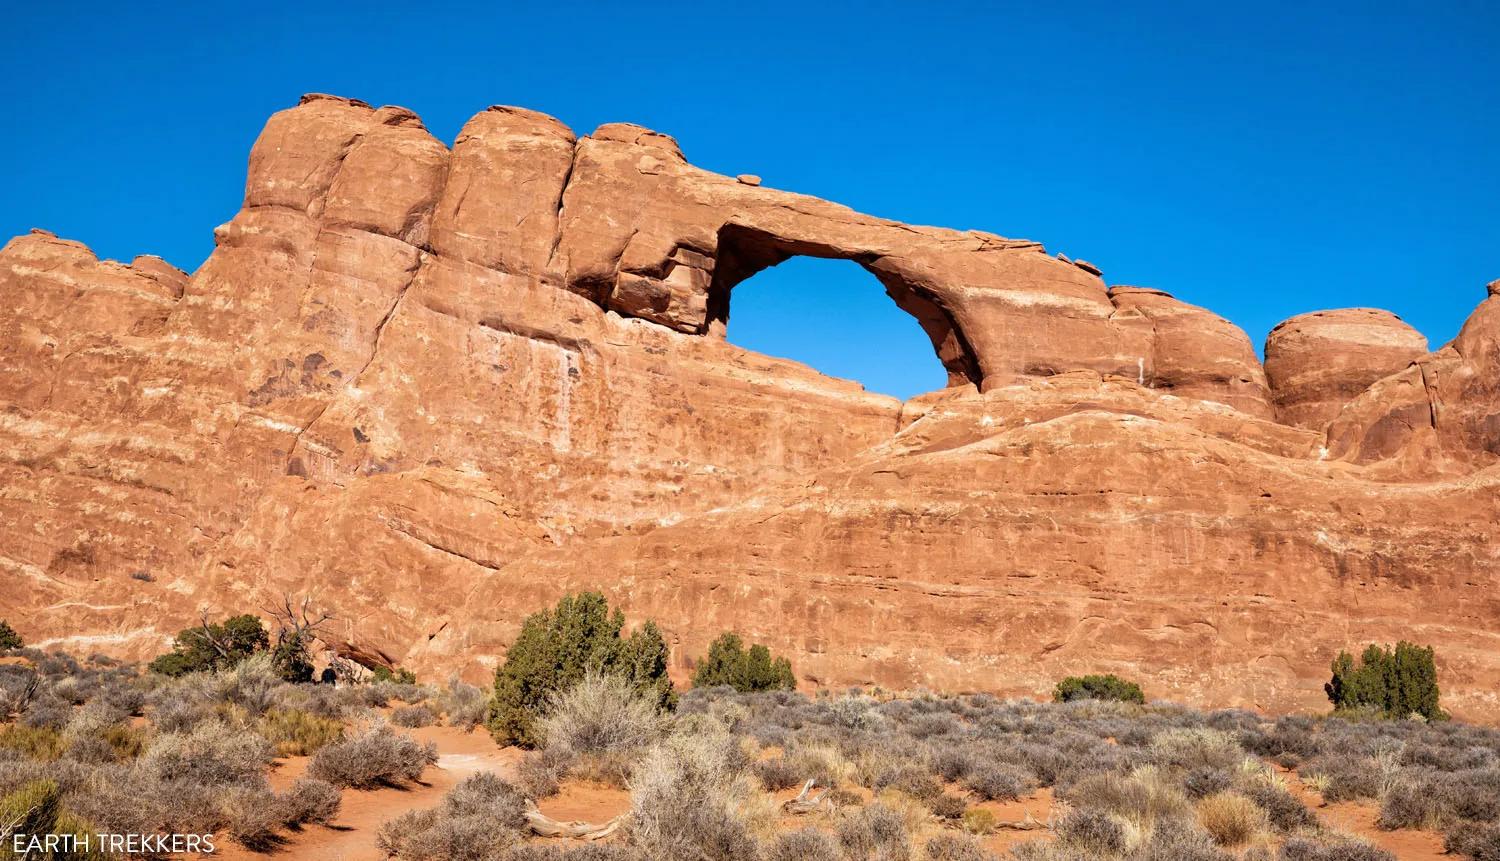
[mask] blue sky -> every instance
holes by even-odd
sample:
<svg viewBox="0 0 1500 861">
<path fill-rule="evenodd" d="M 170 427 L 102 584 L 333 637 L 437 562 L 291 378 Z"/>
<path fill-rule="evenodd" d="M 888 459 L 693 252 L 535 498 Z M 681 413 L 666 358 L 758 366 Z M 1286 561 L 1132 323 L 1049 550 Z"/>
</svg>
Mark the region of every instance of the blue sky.
<svg viewBox="0 0 1500 861">
<path fill-rule="evenodd" d="M 601 4 L 395 4 L 19 4 L 0 26 L 0 78 L 7 94 L 0 152 L 8 169 L 0 190 L 0 235 L 43 226 L 117 260 L 154 252 L 191 271 L 212 251 L 212 229 L 238 210 L 248 150 L 266 117 L 313 90 L 413 108 L 439 137 L 451 142 L 466 118 L 492 103 L 517 104 L 549 112 L 584 134 L 605 121 L 634 121 L 676 136 L 692 162 L 720 173 L 757 173 L 771 186 L 829 198 L 879 216 L 1027 238 L 1102 266 L 1108 282 L 1157 286 L 1242 325 L 1258 345 L 1279 319 L 1323 307 L 1372 306 L 1392 309 L 1439 345 L 1452 337 L 1500 268 L 1500 3 L 954 3 L 935 10 L 916 3 Z M 915 323 L 893 307 L 873 278 L 847 262 L 792 261 L 738 287 L 731 307 L 730 340 L 905 396 L 942 385 L 943 374 Z"/>
</svg>

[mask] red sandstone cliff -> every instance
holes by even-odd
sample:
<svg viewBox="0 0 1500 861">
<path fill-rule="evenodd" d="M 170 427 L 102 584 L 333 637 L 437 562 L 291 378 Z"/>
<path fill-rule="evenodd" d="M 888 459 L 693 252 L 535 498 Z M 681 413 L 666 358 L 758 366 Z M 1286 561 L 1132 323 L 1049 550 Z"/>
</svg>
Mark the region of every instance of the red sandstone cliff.
<svg viewBox="0 0 1500 861">
<path fill-rule="evenodd" d="M 100 262 L 82 245 L 39 232 L 10 241 L 0 264 L 0 613 L 31 641 L 139 657 L 157 652 L 201 607 L 252 609 L 282 590 L 311 593 L 337 613 L 345 650 L 430 671 L 492 667 L 525 614 L 571 589 L 598 587 L 668 630 L 679 663 L 728 627 L 790 652 L 809 680 L 1039 693 L 1065 672 L 1115 670 L 1143 679 L 1151 696 L 1279 710 L 1323 708 L 1321 684 L 1336 650 L 1403 637 L 1437 646 L 1448 706 L 1467 717 L 1500 718 L 1500 299 L 1495 286 L 1454 342 L 1429 355 L 1420 336 L 1385 311 L 1350 310 L 1298 316 L 1271 333 L 1264 370 L 1243 331 L 1210 312 L 1143 288 L 1107 287 L 1096 268 L 1047 255 L 1038 243 L 881 220 L 817 199 L 746 184 L 691 167 L 672 137 L 618 123 L 579 138 L 553 118 L 517 108 L 492 108 L 471 119 L 450 151 L 405 110 L 313 95 L 271 119 L 252 151 L 243 210 L 215 233 L 217 250 L 191 278 L 154 258 Z M 928 332 L 951 387 L 904 403 L 722 341 L 734 284 L 795 254 L 852 259 L 872 272 Z"/>
</svg>

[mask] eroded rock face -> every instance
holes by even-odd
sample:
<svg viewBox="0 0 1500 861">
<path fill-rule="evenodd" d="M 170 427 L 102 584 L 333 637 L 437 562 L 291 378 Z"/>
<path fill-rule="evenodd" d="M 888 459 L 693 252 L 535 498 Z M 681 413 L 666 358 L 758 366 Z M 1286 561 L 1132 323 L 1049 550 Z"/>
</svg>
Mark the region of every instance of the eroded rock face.
<svg viewBox="0 0 1500 861">
<path fill-rule="evenodd" d="M 1391 312 L 1374 309 L 1356 308 L 1314 312 L 1290 318 L 1272 329 L 1265 344 L 1265 367 L 1276 408 L 1276 417 L 1283 423 L 1316 430 L 1324 429 L 1350 401 L 1381 379 L 1406 369 L 1413 361 L 1427 353 L 1426 338 Z"/>
<path fill-rule="evenodd" d="M 1139 337 L 1137 381 L 1151 388 L 1165 390 L 1182 397 L 1224 403 L 1255 417 L 1270 418 L 1274 415 L 1269 402 L 1266 375 L 1247 335 L 1238 327 L 1207 310 L 1178 301 L 1162 290 L 1118 285 L 1108 293 L 1118 310 L 1111 318 L 1116 327 Z"/>
<path fill-rule="evenodd" d="M 1330 454 L 1361 464 L 1371 465 L 1378 474 L 1415 478 L 1434 474 L 1463 475 L 1500 463 L 1500 298 L 1491 284 L 1489 297 L 1476 309 L 1453 341 L 1436 352 L 1415 358 L 1411 365 L 1374 383 L 1349 403 L 1328 428 Z"/>
<path fill-rule="evenodd" d="M 1355 337 L 1282 338 L 1276 356 L 1346 368 L 1294 398 L 1278 371 L 1269 384 L 1243 331 L 1213 314 L 1147 288 L 1106 287 L 1099 268 L 991 234 L 909 226 L 691 166 L 672 137 L 622 122 L 580 138 L 550 116 L 496 107 L 471 119 L 450 150 L 406 110 L 313 95 L 271 119 L 252 152 L 244 209 L 216 232 L 217 250 L 191 278 L 153 257 L 121 265 L 44 232 L 13 239 L 0 253 L 0 609 L 29 641 L 144 658 L 208 605 L 217 613 L 259 609 L 281 592 L 307 593 L 337 614 L 336 643 L 346 654 L 479 678 L 497 662 L 525 615 L 571 589 L 599 588 L 669 633 L 679 674 L 726 627 L 790 652 L 808 681 L 1041 693 L 1063 673 L 1113 670 L 1143 679 L 1151 696 L 1276 710 L 1322 708 L 1321 684 L 1336 650 L 1404 638 L 1437 645 L 1447 704 L 1461 715 L 1500 716 L 1500 526 L 1496 431 L 1500 306 L 1486 300 L 1452 346 L 1402 365 Z M 952 386 L 905 403 L 724 342 L 735 284 L 797 254 L 854 259 L 927 331 Z M 1335 418 L 1277 420 L 1272 393 L 1315 411 L 1342 407 Z"/>
</svg>

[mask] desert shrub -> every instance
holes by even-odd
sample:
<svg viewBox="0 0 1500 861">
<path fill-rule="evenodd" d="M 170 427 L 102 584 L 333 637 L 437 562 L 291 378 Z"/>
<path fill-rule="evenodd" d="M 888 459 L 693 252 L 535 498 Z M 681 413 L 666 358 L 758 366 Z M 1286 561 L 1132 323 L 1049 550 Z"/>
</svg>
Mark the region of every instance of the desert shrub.
<svg viewBox="0 0 1500 861">
<path fill-rule="evenodd" d="M 1078 808 L 1090 808 L 1113 814 L 1143 827 L 1149 827 L 1160 820 L 1191 817 L 1193 807 L 1179 788 L 1160 771 L 1150 767 L 1138 769 L 1126 776 L 1111 772 L 1086 777 L 1071 787 L 1065 797 Z"/>
<path fill-rule="evenodd" d="M 666 861 L 686 861 L 704 858 L 727 861 L 755 861 L 758 857 L 758 845 L 745 822 L 730 809 L 719 805 L 695 806 L 678 796 L 660 820 L 664 827 L 644 839 L 651 856 Z"/>
<path fill-rule="evenodd" d="M 483 816 L 509 829 L 522 829 L 525 825 L 525 799 L 514 785 L 493 773 L 479 772 L 469 776 L 446 793 L 443 802 L 443 812 L 450 817 Z"/>
<path fill-rule="evenodd" d="M 1490 764 L 1495 754 L 1487 748 L 1481 747 L 1456 748 L 1422 742 L 1414 742 L 1405 746 L 1401 752 L 1401 764 L 1405 766 L 1414 766 L 1430 768 L 1440 771 L 1449 772 L 1484 768 Z"/>
<path fill-rule="evenodd" d="M 439 693 L 436 699 L 438 709 L 443 713 L 445 725 L 470 730 L 484 722 L 486 709 L 486 698 L 483 690 L 475 686 L 464 683 L 454 677 L 449 680 L 447 687 Z"/>
<path fill-rule="evenodd" d="M 1445 835 L 1444 846 L 1446 852 L 1476 861 L 1500 861 L 1500 823 L 1485 825 L 1474 823 L 1464 823 L 1451 830 Z"/>
<path fill-rule="evenodd" d="M 912 737 L 918 739 L 925 739 L 948 735 L 962 730 L 962 724 L 955 716 L 949 713 L 934 713 L 914 716 L 903 725 L 903 729 Z"/>
<path fill-rule="evenodd" d="M 972 769 L 964 780 L 965 785 L 982 799 L 989 800 L 1018 800 L 1029 792 L 1030 782 L 1027 775 L 1015 767 L 1004 763 L 984 763 Z"/>
<path fill-rule="evenodd" d="M 239 731 L 220 721 L 211 721 L 198 725 L 189 733 L 168 733 L 157 736 L 139 761 L 139 768 L 143 774 L 159 781 L 184 781 L 209 786 L 222 786 L 243 782 L 261 775 L 274 759 L 274 750 L 266 740 L 257 734 Z"/>
<path fill-rule="evenodd" d="M 838 838 L 846 859 L 850 861 L 904 861 L 910 857 L 910 838 L 905 816 L 900 812 L 884 804 L 877 802 L 842 818 L 838 826 Z"/>
<path fill-rule="evenodd" d="M 150 663 L 149 668 L 154 672 L 169 676 L 181 676 L 194 672 L 209 672 L 229 668 L 255 653 L 267 651 L 270 647 L 269 636 L 258 617 L 251 614 L 244 614 L 231 617 L 219 623 L 205 623 L 197 627 L 184 629 L 177 634 L 172 652 L 161 656 Z"/>
<path fill-rule="evenodd" d="M 1229 847 L 1243 846 L 1268 827 L 1269 823 L 1265 811 L 1244 795 L 1227 792 L 1207 797 L 1199 801 L 1196 806 L 1198 822 L 1219 845 Z"/>
<path fill-rule="evenodd" d="M 1439 784 L 1445 814 L 1453 818 L 1485 822 L 1500 820 L 1500 769 L 1469 769 L 1442 777 Z"/>
<path fill-rule="evenodd" d="M 1379 824 L 1387 828 L 1405 828 L 1438 827 L 1445 823 L 1465 820 L 1488 821 L 1500 818 L 1500 770 L 1474 770 L 1452 774 L 1413 775 L 1404 772 L 1391 782 L 1381 800 Z"/>
<path fill-rule="evenodd" d="M 38 674 L 32 669 L 14 664 L 0 664 L 0 723 L 28 711 L 37 701 L 37 694 L 41 687 L 41 680 Z"/>
<path fill-rule="evenodd" d="M 1127 856 L 1128 861 L 1234 861 L 1235 856 L 1219 848 L 1211 835 L 1195 822 L 1174 819 L 1161 821 L 1152 829 L 1147 840 Z M 1269 852 L 1257 854 L 1257 847 L 1252 847 L 1241 856 L 1242 861 L 1270 861 Z"/>
<path fill-rule="evenodd" d="M 108 729 L 121 726 L 127 716 L 122 712 L 112 707 L 100 698 L 87 703 L 75 711 L 64 731 L 69 738 L 96 737 Z"/>
<path fill-rule="evenodd" d="M 903 765 L 896 768 L 888 770 L 874 781 L 874 788 L 879 789 L 890 788 L 920 800 L 929 800 L 942 794 L 943 788 L 934 777 L 923 769 L 914 765 Z"/>
<path fill-rule="evenodd" d="M 34 759 L 47 761 L 59 759 L 67 748 L 67 743 L 62 733 L 52 727 L 33 727 L 22 724 L 10 724 L 0 727 L 0 750 L 9 750 L 17 752 Z"/>
<path fill-rule="evenodd" d="M 624 614 L 617 608 L 611 615 L 606 599 L 598 592 L 586 592 L 563 598 L 554 609 L 545 609 L 528 617 L 496 674 L 489 709 L 489 729 L 499 743 L 534 747 L 542 741 L 536 721 L 552 694 L 578 684 L 589 671 L 621 676 L 661 710 L 676 708 L 676 694 L 666 673 L 668 649 L 659 629 L 650 621 L 623 640 Z"/>
<path fill-rule="evenodd" d="M 1031 771 L 1041 786 L 1053 786 L 1062 775 L 1069 769 L 1071 762 L 1067 754 L 1043 744 L 1026 742 L 1017 746 L 1014 752 L 1016 762 Z"/>
<path fill-rule="evenodd" d="M 969 836 L 948 834 L 933 837 L 924 844 L 921 857 L 925 861 L 990 861 L 994 856 L 987 852 L 978 841 Z"/>
<path fill-rule="evenodd" d="M 799 770 L 786 756 L 784 755 L 755 762 L 751 769 L 759 779 L 766 790 L 773 792 L 791 788 L 800 784 L 806 779 Z"/>
<path fill-rule="evenodd" d="M 1183 788 L 1189 799 L 1200 799 L 1229 789 L 1234 784 L 1234 775 L 1226 770 L 1209 767 L 1198 767 L 1187 773 L 1183 779 Z"/>
<path fill-rule="evenodd" d="M 955 745 L 944 745 L 932 757 L 932 768 L 935 774 L 947 781 L 957 782 L 969 775 L 978 762 L 972 752 L 963 747 Z"/>
<path fill-rule="evenodd" d="M 1392 829 L 1433 827 L 1438 824 L 1442 811 L 1442 797 L 1429 780 L 1405 778 L 1395 781 L 1381 798 L 1378 823 L 1381 828 Z"/>
<path fill-rule="evenodd" d="M 926 804 L 933 815 L 941 819 L 954 820 L 960 819 L 968 806 L 962 797 L 949 793 L 941 793 L 936 796 L 926 800 Z"/>
<path fill-rule="evenodd" d="M 417 728 L 431 726 L 436 720 L 436 716 L 431 708 L 425 705 L 412 705 L 398 708 L 392 711 L 389 720 L 395 725 L 406 728 Z"/>
<path fill-rule="evenodd" d="M 808 827 L 779 833 L 766 849 L 764 855 L 765 861 L 839 861 L 841 854 L 838 842 L 830 834 Z"/>
<path fill-rule="evenodd" d="M 1304 838 L 1293 838 L 1284 843 L 1277 856 L 1278 861 L 1399 861 L 1394 854 L 1366 843 L 1357 841 L 1322 843 Z"/>
<path fill-rule="evenodd" d="M 414 672 L 406 668 L 392 668 L 378 663 L 371 672 L 370 681 L 377 684 L 382 683 L 392 683 L 400 685 L 416 685 L 417 678 Z"/>
<path fill-rule="evenodd" d="M 586 754 L 578 756 L 568 773 L 570 777 L 595 782 L 619 789 L 627 789 L 635 760 L 639 754 L 605 753 L 603 754 Z"/>
<path fill-rule="evenodd" d="M 111 708 L 127 716 L 140 716 L 144 714 L 147 701 L 146 692 L 140 688 L 132 684 L 121 682 L 114 682 L 104 688 L 101 694 L 102 700 Z"/>
<path fill-rule="evenodd" d="M 349 686 L 342 688 L 326 684 L 292 684 L 282 683 L 273 690 L 274 709 L 302 711 L 317 717 L 341 721 L 363 710 L 362 697 L 357 687 Z"/>
<path fill-rule="evenodd" d="M 279 842 L 279 831 L 285 820 L 283 803 L 266 786 L 235 786 L 225 794 L 224 807 L 230 837 L 242 845 L 257 851 L 269 850 Z"/>
<path fill-rule="evenodd" d="M 1072 810 L 1056 826 L 1056 837 L 1062 843 L 1100 855 L 1116 855 L 1127 849 L 1127 833 L 1123 824 L 1103 811 L 1087 808 Z"/>
<path fill-rule="evenodd" d="M 145 727 L 136 727 L 123 724 L 116 724 L 100 729 L 94 738 L 104 745 L 109 755 L 110 761 L 127 761 L 136 758 L 146 750 L 151 736 Z"/>
<path fill-rule="evenodd" d="M 1337 711 L 1374 710 L 1389 718 L 1400 719 L 1416 714 L 1431 720 L 1446 720 L 1447 716 L 1439 707 L 1440 690 L 1437 684 L 1434 651 L 1402 641 L 1392 650 L 1374 644 L 1366 648 L 1357 662 L 1349 653 L 1340 652 L 1332 664 L 1332 678 L 1325 686 L 1325 691 Z"/>
<path fill-rule="evenodd" d="M 427 698 L 427 689 L 417 684 L 397 681 L 377 681 L 368 686 L 364 695 L 367 704 L 378 707 L 383 707 L 393 700 L 409 704 L 423 703 Z"/>
<path fill-rule="evenodd" d="M 1244 759 L 1244 752 L 1235 736 L 1226 732 L 1205 728 L 1174 728 L 1159 733 L 1151 740 L 1150 751 L 1155 761 L 1162 765 L 1191 769 L 1202 768 L 1228 769 L 1236 766 Z"/>
<path fill-rule="evenodd" d="M 367 788 L 380 785 L 398 785 L 403 781 L 418 781 L 425 769 L 437 761 L 436 743 L 430 741 L 424 745 L 404 734 L 398 734 L 383 723 L 323 747 L 314 754 L 306 769 L 308 775 L 341 787 Z"/>
<path fill-rule="evenodd" d="M 875 729 L 880 723 L 882 715 L 873 709 L 874 701 L 864 697 L 843 697 L 828 704 L 826 712 L 827 721 L 834 726 L 855 731 L 867 731 Z"/>
<path fill-rule="evenodd" d="M 526 843 L 511 849 L 505 857 L 505 861 L 655 861 L 635 847 L 618 843 L 595 842 L 569 847 L 536 843 Z"/>
<path fill-rule="evenodd" d="M 659 709 L 659 702 L 644 695 L 638 687 L 624 677 L 590 671 L 575 685 L 549 695 L 545 712 L 536 728 L 548 747 L 556 747 L 579 754 L 626 754 L 642 750 L 660 739 L 666 729 L 666 721 Z"/>
<path fill-rule="evenodd" d="M 1338 760 L 1321 758 L 1314 763 L 1301 769 L 1298 773 L 1309 778 L 1321 778 L 1324 784 L 1319 794 L 1325 802 L 1332 803 L 1378 798 L 1381 793 L 1383 784 L 1383 776 L 1373 760 Z"/>
<path fill-rule="evenodd" d="M 36 858 L 45 861 L 102 861 L 111 857 L 99 850 L 93 825 L 64 809 L 62 794 L 53 780 L 36 780 L 28 783 L 11 792 L 0 795 L 0 858 Z M 62 850 L 27 852 L 31 840 L 40 840 L 43 846 L 50 835 L 61 838 Z M 90 849 L 81 848 L 86 840 Z"/>
<path fill-rule="evenodd" d="M 9 625 L 7 620 L 0 619 L 0 652 L 14 650 L 18 650 L 24 648 L 24 642 L 22 637 Z"/>
<path fill-rule="evenodd" d="M 1059 703 L 1090 699 L 1126 702 L 1145 705 L 1144 693 L 1138 684 L 1124 680 L 1112 674 L 1101 675 L 1073 676 L 1064 679 L 1056 685 L 1053 694 L 1054 701 Z"/>
<path fill-rule="evenodd" d="M 637 767 L 631 779 L 632 824 L 639 844 L 650 856 L 668 861 L 709 858 L 737 861 L 755 859 L 759 847 L 739 811 L 748 794 L 747 761 L 741 744 L 722 722 L 708 715 L 693 715 L 681 720 L 673 733 L 649 751 Z"/>
<path fill-rule="evenodd" d="M 101 738 L 90 736 L 72 738 L 64 755 L 66 759 L 78 762 L 98 765 L 117 761 L 114 751 Z"/>
<path fill-rule="evenodd" d="M 32 759 L 10 752 L 0 752 L 0 795 L 4 795 L 34 781 L 45 780 L 54 783 L 62 794 L 67 795 L 88 787 L 91 782 L 113 770 L 65 759 L 46 762 Z"/>
<path fill-rule="evenodd" d="M 526 797 L 533 799 L 542 799 L 556 794 L 559 790 L 561 780 L 565 777 L 574 758 L 570 755 L 556 749 L 530 753 L 523 757 L 516 767 L 516 782 Z"/>
<path fill-rule="evenodd" d="M 1293 833 L 1302 829 L 1315 828 L 1318 824 L 1318 818 L 1302 801 L 1284 788 L 1270 783 L 1257 783 L 1240 789 L 1242 793 L 1264 811 L 1271 826 L 1281 833 Z"/>
<path fill-rule="evenodd" d="M 782 656 L 773 657 L 767 646 L 756 644 L 746 650 L 742 640 L 738 635 L 726 632 L 713 641 L 706 656 L 698 662 L 692 678 L 693 687 L 710 687 L 728 685 L 741 692 L 748 692 L 780 689 L 791 690 L 797 686 L 790 660 Z"/>
<path fill-rule="evenodd" d="M 857 761 L 852 761 L 844 755 L 843 748 L 836 742 L 805 732 L 795 739 L 787 756 L 805 779 L 813 779 L 821 786 L 837 787 L 844 781 L 852 779 L 867 787 L 874 787 L 880 776 L 893 769 L 895 762 L 883 749 L 872 747 L 857 751 Z"/>
<path fill-rule="evenodd" d="M 968 833 L 980 835 L 986 835 L 995 831 L 998 826 L 998 819 L 991 811 L 981 808 L 969 808 L 963 812 L 960 818 L 961 826 Z"/>
<path fill-rule="evenodd" d="M 908 835 L 914 835 L 925 828 L 932 820 L 931 813 L 925 802 L 915 799 L 909 795 L 891 790 L 885 790 L 876 794 L 873 803 L 893 810 L 902 816 Z"/>
<path fill-rule="evenodd" d="M 1288 716 L 1278 719 L 1271 731 L 1263 732 L 1258 729 L 1241 731 L 1240 740 L 1245 749 L 1261 757 L 1274 758 L 1293 756 L 1301 760 L 1316 755 L 1320 749 L 1319 740 L 1313 731 L 1314 725 L 1312 720 L 1304 717 Z"/>
<path fill-rule="evenodd" d="M 828 791 L 826 798 L 828 803 L 836 807 L 856 807 L 863 805 L 863 798 L 859 793 L 846 788 L 834 787 Z"/>
<path fill-rule="evenodd" d="M 207 673 L 195 673 L 182 679 L 179 684 L 193 695 L 200 699 L 207 708 L 222 715 L 227 714 L 226 707 L 242 710 L 244 715 L 258 717 L 276 705 L 276 690 L 282 682 L 268 652 L 260 652 L 241 661 L 230 670 Z"/>
<path fill-rule="evenodd" d="M 517 832 L 483 816 L 453 816 L 440 807 L 432 810 L 409 811 L 381 825 L 376 834 L 376 844 L 388 857 L 402 861 L 489 861 L 493 859 L 509 857 L 507 850 L 519 845 L 520 838 Z"/>
<path fill-rule="evenodd" d="M 341 721 L 318 717 L 299 710 L 284 710 L 272 709 L 263 716 L 258 726 L 259 733 L 274 746 L 278 754 L 284 756 L 307 756 L 343 737 L 344 725 Z"/>
<path fill-rule="evenodd" d="M 341 795 L 338 789 L 324 780 L 299 776 L 285 794 L 284 801 L 285 808 L 284 813 L 287 822 L 296 824 L 315 823 L 327 824 L 337 815 L 341 806 Z"/>
</svg>

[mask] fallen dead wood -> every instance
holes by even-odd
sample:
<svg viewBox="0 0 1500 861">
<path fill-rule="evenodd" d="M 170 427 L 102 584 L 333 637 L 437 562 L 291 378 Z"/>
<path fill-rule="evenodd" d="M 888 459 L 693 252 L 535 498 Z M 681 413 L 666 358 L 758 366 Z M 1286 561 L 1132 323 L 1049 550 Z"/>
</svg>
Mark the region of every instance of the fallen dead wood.
<svg viewBox="0 0 1500 861">
<path fill-rule="evenodd" d="M 1029 811 L 1025 811 L 1025 820 L 996 820 L 993 827 L 997 830 L 1018 831 L 1030 831 L 1047 830 L 1051 827 L 1049 823 L 1052 818 L 1049 814 L 1049 822 L 1043 822 L 1036 819 Z"/>
<path fill-rule="evenodd" d="M 798 796 L 783 803 L 782 808 L 783 812 L 793 815 L 801 815 L 814 812 L 821 808 L 832 787 L 825 787 L 821 793 L 814 797 L 808 797 L 816 782 L 816 778 L 810 778 L 805 782 L 801 791 Z"/>
<path fill-rule="evenodd" d="M 1031 819 L 1029 820 L 997 820 L 993 827 L 997 830 L 1020 831 L 1028 831 L 1047 830 L 1048 826 L 1044 823 Z"/>
<path fill-rule="evenodd" d="M 527 800 L 526 804 L 525 819 L 531 832 L 541 837 L 554 838 L 568 838 L 590 840 L 598 840 L 615 832 L 628 817 L 628 813 L 621 814 L 603 823 L 595 824 L 579 821 L 561 821 L 553 819 L 540 812 L 532 801 Z"/>
</svg>

